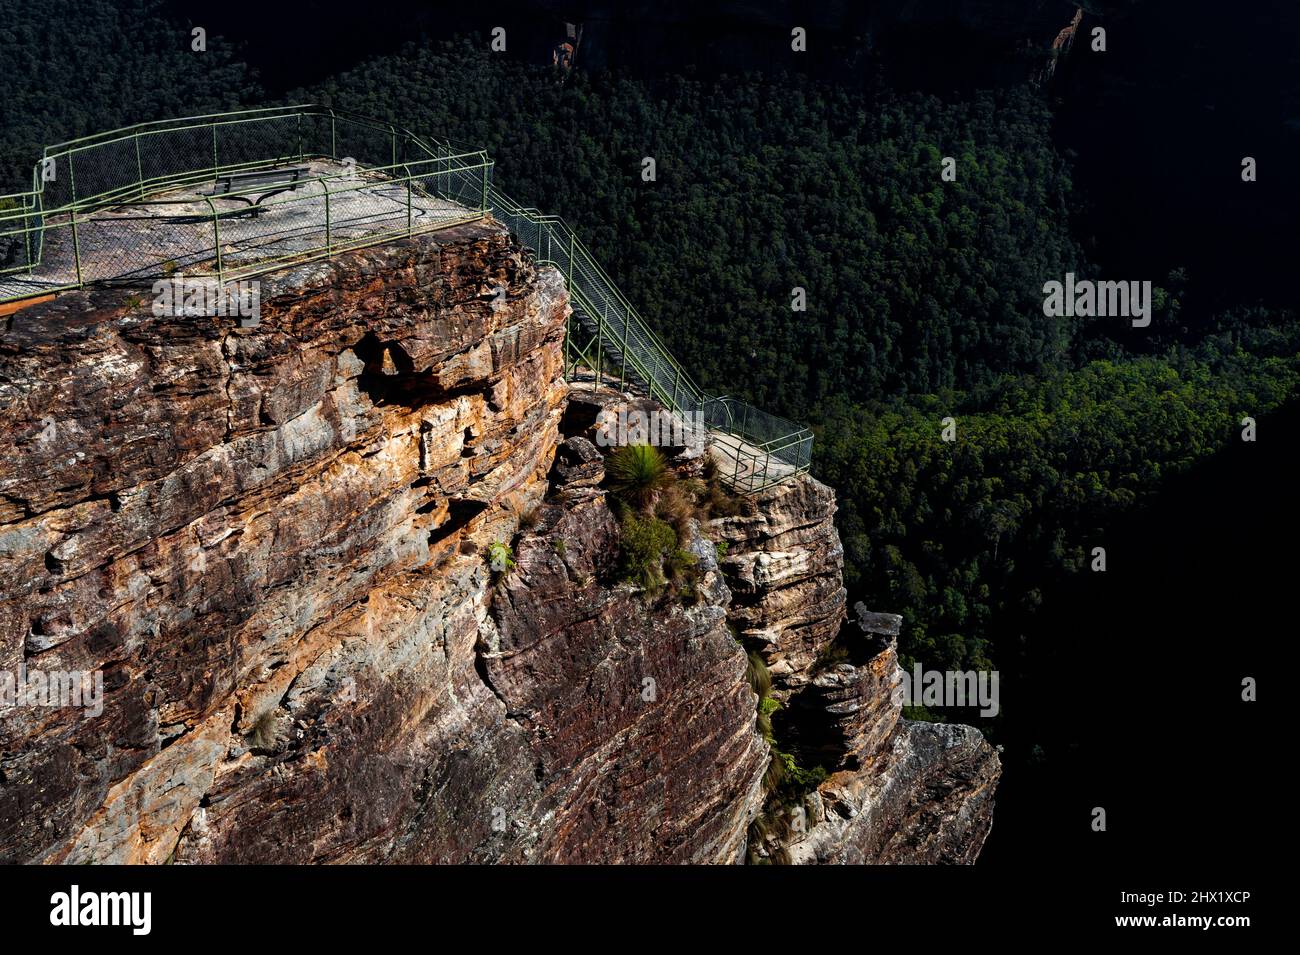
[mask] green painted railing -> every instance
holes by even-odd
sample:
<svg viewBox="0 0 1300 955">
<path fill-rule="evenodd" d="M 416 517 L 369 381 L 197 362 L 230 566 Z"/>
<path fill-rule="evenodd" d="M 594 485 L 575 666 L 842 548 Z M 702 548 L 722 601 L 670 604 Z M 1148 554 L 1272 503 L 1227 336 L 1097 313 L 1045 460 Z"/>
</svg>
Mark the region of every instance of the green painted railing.
<svg viewBox="0 0 1300 955">
<path fill-rule="evenodd" d="M 179 270 L 224 281 L 485 216 L 492 164 L 485 151 L 434 151 L 404 128 L 323 106 L 307 105 L 216 114 L 135 125 L 47 147 L 34 169 L 32 190 L 0 197 L 0 303 L 108 280 L 149 278 Z M 280 234 L 248 222 L 249 208 L 221 207 L 217 202 L 267 191 L 263 186 L 211 197 L 195 194 L 191 188 L 227 175 L 315 161 L 345 162 L 347 171 L 305 177 L 296 190 L 257 206 L 260 214 L 270 213 L 295 224 Z M 124 206 L 157 218 L 167 227 L 171 250 L 160 256 L 156 245 L 118 210 Z M 436 197 L 456 204 L 432 216 L 430 202 Z M 189 188 L 190 195 L 165 200 L 156 197 Z"/>
<path fill-rule="evenodd" d="M 566 368 L 571 371 L 580 364 L 594 374 L 597 387 L 603 379 L 622 388 L 634 383 L 668 409 L 690 417 L 699 414 L 709 430 L 715 432 L 713 452 L 724 460 L 724 476 L 734 488 L 751 494 L 809 469 L 813 436 L 810 430 L 732 397 L 713 397 L 706 394 L 676 360 L 563 219 L 523 207 L 494 187 L 489 195 L 494 216 L 508 225 L 524 245 L 532 249 L 539 263 L 552 265 L 564 274 L 574 311 L 565 342 Z"/>
<path fill-rule="evenodd" d="M 565 373 L 572 376 L 581 368 L 603 382 L 643 392 L 677 414 L 700 417 L 714 436 L 713 452 L 724 461 L 723 477 L 740 492 L 755 493 L 809 468 L 813 435 L 809 430 L 734 398 L 708 396 L 680 365 L 564 220 L 517 204 L 492 184 L 492 162 L 484 151 L 419 137 L 404 128 L 323 106 L 307 105 L 217 114 L 130 126 L 46 148 L 34 171 L 32 190 L 0 197 L 0 303 L 107 280 L 138 280 L 178 271 L 228 281 L 494 214 L 533 252 L 538 263 L 555 267 L 564 275 L 574 309 L 564 341 Z M 355 169 L 307 177 L 299 191 L 258 206 L 267 220 L 248 220 L 249 209 L 218 209 L 213 196 L 158 197 L 229 174 L 328 159 L 336 163 L 354 159 Z M 161 259 L 150 228 L 127 227 L 121 210 L 148 214 L 167 228 L 168 254 Z M 293 228 L 277 233 L 257 223 L 294 220 Z M 261 187 L 224 194 L 221 199 L 266 191 Z"/>
</svg>

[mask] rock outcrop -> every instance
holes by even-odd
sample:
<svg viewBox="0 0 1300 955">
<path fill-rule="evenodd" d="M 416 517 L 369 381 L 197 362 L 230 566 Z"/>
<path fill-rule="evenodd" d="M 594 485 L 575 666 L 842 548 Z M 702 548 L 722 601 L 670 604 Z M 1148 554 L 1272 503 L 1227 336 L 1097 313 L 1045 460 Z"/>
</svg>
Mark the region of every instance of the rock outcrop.
<svg viewBox="0 0 1300 955">
<path fill-rule="evenodd" d="M 835 508 L 833 491 L 806 475 L 760 494 L 753 516 L 715 520 L 713 529 L 729 543 L 724 565 L 733 591 L 730 620 L 764 657 L 772 677 L 773 697 L 781 703 L 779 735 L 796 745 L 805 761 L 823 767 L 831 775 L 796 805 L 770 805 L 767 811 L 786 816 L 758 849 L 759 858 L 783 853 L 794 863 L 971 863 L 976 858 L 992 824 L 993 795 L 1001 768 L 997 754 L 975 727 L 903 720 L 903 691 L 895 644 L 902 618 L 858 609 L 856 621 L 845 624 L 845 595 L 841 576 L 843 553 L 832 520 Z M 835 662 L 832 647 L 842 647 L 846 660 Z"/>
<path fill-rule="evenodd" d="M 527 812 L 514 820 L 522 839 L 537 857 L 560 862 L 737 862 L 744 858 L 746 829 L 762 805 L 761 783 L 769 748 L 755 731 L 754 696 L 746 679 L 746 657 L 726 626 L 727 589 L 716 564 L 713 544 L 697 535 L 690 547 L 701 573 L 697 603 L 689 605 L 670 594 L 651 600 L 628 584 L 617 582 L 618 528 L 602 492 L 565 494 L 562 503 L 545 505 L 520 540 L 514 570 L 501 581 L 493 605 L 494 628 L 485 631 L 484 665 L 487 680 L 527 735 L 538 791 L 519 805 Z"/>
<path fill-rule="evenodd" d="M 764 810 L 769 746 L 758 729 L 745 645 L 761 647 L 795 733 L 823 748 L 831 775 L 809 798 L 811 825 L 786 847 L 793 861 L 971 861 L 987 833 L 998 761 L 975 730 L 901 721 L 892 641 L 828 660 L 846 617 L 833 492 L 806 476 L 767 491 L 746 514 L 690 526 L 697 577 L 688 599 L 670 592 L 652 598 L 619 578 L 619 525 L 604 496 L 602 450 L 590 439 L 597 414 L 623 398 L 591 388 L 571 396 L 560 366 L 567 297 L 558 273 L 535 267 L 502 227 L 490 219 L 262 277 L 260 323 L 152 315 L 147 291 L 119 288 L 67 293 L 9 316 L 0 341 L 0 673 L 100 674 L 102 707 L 0 705 L 0 862 L 740 862 L 751 826 Z M 701 473 L 703 446 L 691 440 L 671 456 L 681 474 Z"/>
<path fill-rule="evenodd" d="M 843 551 L 833 520 L 836 508 L 833 490 L 805 475 L 770 488 L 759 496 L 753 515 L 723 518 L 714 522 L 714 531 L 729 547 L 723 563 L 733 594 L 730 617 L 745 639 L 759 645 L 772 675 L 776 698 L 784 699 L 809 681 L 819 654 L 833 641 L 844 621 L 846 594 L 842 579 Z"/>
<path fill-rule="evenodd" d="M 465 789 L 513 786 L 521 735 L 490 731 L 505 720 L 503 706 L 477 674 L 475 647 L 491 593 L 482 547 L 512 535 L 518 516 L 544 494 L 565 393 L 558 354 L 568 305 L 559 275 L 532 268 L 500 226 L 478 223 L 262 278 L 260 325 L 241 329 L 233 319 L 153 316 L 145 293 L 106 289 L 68 294 L 13 315 L 0 343 L 3 468 L 0 474 L 0 670 L 104 672 L 104 712 L 20 707 L 0 715 L 0 830 L 6 859 L 72 862 L 331 861 L 401 856 L 414 825 L 446 779 Z M 475 830 L 467 823 L 426 854 L 456 858 Z M 497 285 L 508 289 L 504 307 L 493 307 Z"/>
</svg>

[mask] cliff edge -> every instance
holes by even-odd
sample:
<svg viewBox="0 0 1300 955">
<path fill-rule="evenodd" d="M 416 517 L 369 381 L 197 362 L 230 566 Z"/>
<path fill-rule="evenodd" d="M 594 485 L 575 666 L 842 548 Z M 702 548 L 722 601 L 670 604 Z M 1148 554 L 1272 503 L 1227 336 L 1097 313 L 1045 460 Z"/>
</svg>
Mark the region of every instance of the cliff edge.
<svg viewBox="0 0 1300 955">
<path fill-rule="evenodd" d="M 902 721 L 892 641 L 846 635 L 833 492 L 806 475 L 759 494 L 749 512 L 695 524 L 689 546 L 699 573 L 692 601 L 650 596 L 619 576 L 619 524 L 602 487 L 603 459 L 574 422 L 560 356 L 569 303 L 559 274 L 535 267 L 501 226 L 489 219 L 262 277 L 260 324 L 242 328 L 236 319 L 153 316 L 148 291 L 104 288 L 63 294 L 6 318 L 0 350 L 0 673 L 100 673 L 103 707 L 0 706 L 0 859 L 9 862 L 731 862 L 781 856 L 793 861 L 972 861 L 989 829 L 998 758 L 975 730 Z M 767 779 L 772 747 L 759 726 L 747 649 L 760 648 L 794 736 L 825 755 L 830 775 L 805 797 L 807 825 L 755 836 L 774 807 Z M 854 640 L 847 662 L 826 663 L 827 647 Z M 488 557 L 505 547 L 512 567 L 495 569 Z"/>
</svg>

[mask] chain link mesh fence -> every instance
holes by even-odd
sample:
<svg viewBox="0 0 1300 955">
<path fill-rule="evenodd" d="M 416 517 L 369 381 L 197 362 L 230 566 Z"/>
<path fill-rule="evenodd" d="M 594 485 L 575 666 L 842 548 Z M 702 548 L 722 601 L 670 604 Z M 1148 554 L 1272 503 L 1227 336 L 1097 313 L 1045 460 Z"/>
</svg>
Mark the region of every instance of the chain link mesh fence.
<svg viewBox="0 0 1300 955">
<path fill-rule="evenodd" d="M 492 165 L 483 150 L 457 152 L 449 146 L 432 146 L 402 128 L 324 107 L 294 107 L 166 121 L 118 130 L 47 148 L 35 170 L 32 191 L 0 197 L 0 302 L 98 281 L 147 278 L 181 270 L 227 278 L 436 228 L 480 217 L 485 212 Z M 291 190 L 255 186 L 198 192 L 199 185 L 242 173 L 298 168 Z M 280 191 L 291 194 L 268 201 Z"/>
<path fill-rule="evenodd" d="M 737 490 L 753 494 L 810 468 L 813 434 L 806 428 L 734 398 L 707 396 L 691 379 L 562 220 L 518 205 L 501 191 L 492 188 L 490 198 L 493 214 L 513 231 L 521 244 L 532 250 L 537 262 L 554 266 L 565 275 L 574 311 L 565 348 L 595 373 L 598 384 L 603 374 L 623 386 L 632 382 L 670 410 L 687 415 L 699 413 L 714 436 L 713 451 L 722 461 L 722 477 Z"/>
</svg>

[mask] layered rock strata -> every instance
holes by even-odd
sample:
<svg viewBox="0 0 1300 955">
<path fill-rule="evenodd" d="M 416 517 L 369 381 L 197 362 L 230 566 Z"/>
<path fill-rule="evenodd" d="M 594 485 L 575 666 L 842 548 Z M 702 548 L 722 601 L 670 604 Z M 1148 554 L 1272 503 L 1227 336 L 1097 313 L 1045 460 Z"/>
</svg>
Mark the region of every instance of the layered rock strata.
<svg viewBox="0 0 1300 955">
<path fill-rule="evenodd" d="M 260 325 L 241 329 L 233 319 L 153 316 L 147 290 L 98 290 L 66 294 L 12 316 L 0 342 L 3 463 L 0 478 L 0 670 L 103 672 L 103 712 L 22 707 L 0 714 L 0 827 L 6 860 L 59 862 L 332 861 L 409 856 L 459 858 L 474 851 L 474 825 L 450 826 L 433 843 L 412 844 L 440 785 L 455 785 L 441 812 L 479 786 L 511 787 L 522 739 L 499 731 L 505 708 L 476 673 L 476 644 L 492 586 L 481 548 L 512 535 L 519 516 L 544 494 L 565 393 L 558 354 L 568 305 L 559 275 L 532 268 L 500 226 L 482 222 L 262 278 Z"/>
<path fill-rule="evenodd" d="M 647 595 L 620 578 L 619 525 L 602 489 L 604 458 L 595 429 L 601 411 L 654 408 L 639 399 L 563 379 L 560 352 L 569 304 L 559 275 L 534 266 L 500 225 L 486 220 L 262 277 L 260 322 L 153 315 L 148 288 L 69 292 L 6 317 L 0 338 L 0 673 L 97 674 L 103 681 L 101 707 L 0 705 L 0 860 L 11 862 L 740 862 L 751 825 L 764 809 L 769 747 L 758 731 L 745 647 L 759 647 L 773 672 L 774 694 L 823 748 L 831 777 L 806 799 L 811 824 L 786 846 L 793 861 L 971 861 L 987 833 L 997 761 L 976 731 L 901 721 L 892 639 L 860 644 L 844 663 L 829 653 L 846 618 L 833 492 L 806 476 L 768 490 L 738 516 L 693 525 L 684 543 L 697 560 L 692 594 Z M 703 472 L 704 446 L 696 434 L 668 455 L 682 476 Z"/>
<path fill-rule="evenodd" d="M 734 595 L 729 613 L 733 625 L 767 662 L 780 709 L 774 718 L 778 737 L 789 741 L 807 765 L 824 767 L 830 777 L 795 804 L 769 802 L 767 812 L 783 817 L 755 852 L 762 859 L 784 854 L 793 863 L 969 863 L 975 860 L 992 824 L 993 797 L 1001 766 L 996 752 L 974 727 L 903 720 L 903 696 L 896 644 L 902 618 L 859 609 L 855 620 L 847 623 L 841 573 L 843 553 L 833 522 L 834 493 L 806 475 L 758 495 L 753 515 L 714 520 L 711 530 L 729 544 L 722 564 Z"/>
</svg>

